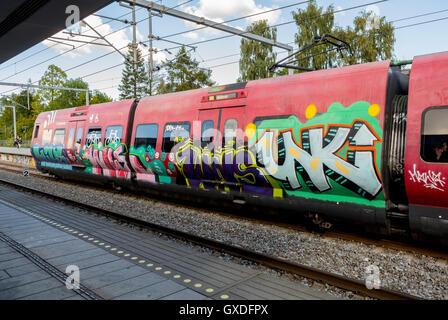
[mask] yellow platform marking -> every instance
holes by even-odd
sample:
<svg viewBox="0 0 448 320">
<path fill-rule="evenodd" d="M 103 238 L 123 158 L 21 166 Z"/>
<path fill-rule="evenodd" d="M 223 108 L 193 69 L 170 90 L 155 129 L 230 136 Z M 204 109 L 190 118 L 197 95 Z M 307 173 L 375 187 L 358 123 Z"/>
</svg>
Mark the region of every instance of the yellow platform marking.
<svg viewBox="0 0 448 320">
<path fill-rule="evenodd" d="M 181 276 L 177 274 L 172 277 L 177 279 L 181 277 Z"/>
<path fill-rule="evenodd" d="M 142 264 L 143 263 L 145 263 L 145 260 L 139 260 L 141 261 L 137 261 Z"/>
<path fill-rule="evenodd" d="M 145 266 L 150 267 L 154 266 L 153 265 L 152 263 L 149 263 Z"/>
<path fill-rule="evenodd" d="M 189 279 L 184 279 L 185 284 L 186 283 L 190 283 L 192 281 Z"/>
<path fill-rule="evenodd" d="M 135 257 L 135 256 L 130 259 L 132 260 L 137 260 L 138 258 L 139 257 Z"/>
<path fill-rule="evenodd" d="M 158 270 L 162 270 L 162 267 L 156 267 L 155 270 L 160 271 Z"/>
<path fill-rule="evenodd" d="M 205 291 L 209 293 L 215 292 L 214 291 L 214 289 L 210 288 L 207 288 Z"/>
<path fill-rule="evenodd" d="M 172 271 L 165 271 L 164 274 L 168 274 L 167 275 L 172 273 L 170 272 Z"/>
<path fill-rule="evenodd" d="M 114 251 L 118 250 L 116 249 L 118 248 L 112 248 L 109 250 Z"/>
<path fill-rule="evenodd" d="M 131 255 L 127 253 L 123 255 L 125 256 L 126 257 L 130 256 Z"/>
<path fill-rule="evenodd" d="M 202 287 L 202 284 L 198 283 L 197 283 L 193 285 L 195 286 L 194 287 L 198 288 Z"/>
<path fill-rule="evenodd" d="M 230 297 L 228 295 L 224 294 L 219 297 L 222 299 L 227 299 Z"/>
</svg>

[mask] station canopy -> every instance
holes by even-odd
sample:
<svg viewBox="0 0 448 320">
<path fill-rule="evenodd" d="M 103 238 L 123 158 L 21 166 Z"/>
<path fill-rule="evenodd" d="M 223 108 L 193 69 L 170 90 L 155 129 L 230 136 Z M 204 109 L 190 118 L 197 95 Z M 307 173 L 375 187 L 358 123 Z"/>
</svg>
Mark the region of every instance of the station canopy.
<svg viewBox="0 0 448 320">
<path fill-rule="evenodd" d="M 80 11 L 80 20 L 99 10 L 114 0 L 13 0 L 0 0 L 0 64 L 24 51 L 47 38 L 66 28 L 65 22 L 69 16 L 66 12 L 66 8 L 71 5 L 77 5 Z"/>
</svg>

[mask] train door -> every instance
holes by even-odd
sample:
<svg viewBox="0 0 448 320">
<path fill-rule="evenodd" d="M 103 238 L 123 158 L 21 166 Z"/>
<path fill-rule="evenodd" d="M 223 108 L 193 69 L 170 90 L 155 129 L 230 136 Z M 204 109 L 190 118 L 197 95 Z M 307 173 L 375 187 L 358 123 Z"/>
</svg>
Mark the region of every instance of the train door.
<svg viewBox="0 0 448 320">
<path fill-rule="evenodd" d="M 84 119 L 80 121 L 74 121 L 70 122 L 68 129 L 69 131 L 66 146 L 67 154 L 72 164 L 72 165 L 79 166 L 83 165 L 81 154 L 81 147 L 85 123 Z"/>
<path fill-rule="evenodd" d="M 218 189 L 222 188 L 227 191 L 234 188 L 239 189 L 238 183 L 235 179 L 233 171 L 236 159 L 235 152 L 238 143 L 242 143 L 244 136 L 243 132 L 244 124 L 244 105 L 237 107 L 230 107 L 202 110 L 199 111 L 199 119 L 201 127 L 200 131 L 201 135 L 202 161 L 203 161 L 202 170 L 203 175 L 201 179 L 204 187 L 212 187 Z"/>
<path fill-rule="evenodd" d="M 416 237 L 423 234 L 437 239 L 442 242 L 448 244 L 448 146 L 448 96 L 446 75 L 448 71 L 448 53 L 442 53 L 418 57 L 414 58 L 410 79 L 408 113 L 407 120 L 405 162 L 405 176 L 406 190 L 409 201 L 409 219 L 411 231 Z"/>
</svg>

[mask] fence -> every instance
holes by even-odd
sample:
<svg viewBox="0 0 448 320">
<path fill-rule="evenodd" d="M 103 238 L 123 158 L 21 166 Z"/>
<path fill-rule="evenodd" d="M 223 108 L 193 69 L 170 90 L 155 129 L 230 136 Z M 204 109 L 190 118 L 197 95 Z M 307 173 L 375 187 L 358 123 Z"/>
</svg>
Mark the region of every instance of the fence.
<svg viewBox="0 0 448 320">
<path fill-rule="evenodd" d="M 11 139 L 1 140 L 0 141 L 0 146 L 3 147 L 14 147 L 14 139 L 10 138 Z M 23 142 L 21 146 L 21 148 L 29 148 L 30 146 L 31 141 L 29 140 L 23 140 Z"/>
</svg>

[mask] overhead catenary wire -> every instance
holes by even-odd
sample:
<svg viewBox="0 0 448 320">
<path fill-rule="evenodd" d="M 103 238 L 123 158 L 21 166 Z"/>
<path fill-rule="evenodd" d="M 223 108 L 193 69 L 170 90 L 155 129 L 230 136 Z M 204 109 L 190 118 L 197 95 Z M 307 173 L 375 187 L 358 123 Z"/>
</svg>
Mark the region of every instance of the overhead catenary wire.
<svg viewBox="0 0 448 320">
<path fill-rule="evenodd" d="M 14 62 L 6 66 L 0 68 L 0 72 L 2 70 L 10 67 L 17 63 L 24 61 L 40 53 L 48 50 L 58 45 L 56 43 L 55 45 L 49 46 L 35 53 L 31 54 L 26 57 L 25 57 L 20 60 Z M 117 20 L 127 15 L 132 14 L 130 13 L 126 13 L 124 14 L 119 16 L 113 19 L 113 20 L 111 19 L 96 26 L 93 28 L 97 28 L 103 25 L 107 24 L 112 21 L 115 20 Z M 85 30 L 87 31 L 82 32 L 79 34 L 74 34 L 79 36 L 81 35 L 82 37 L 84 32 L 85 33 L 89 31 L 90 30 Z M 138 8 L 136 11 L 136 12 L 141 10 L 144 8 Z"/>
<path fill-rule="evenodd" d="M 42 64 L 57 58 L 72 51 L 76 50 L 80 48 L 89 44 L 93 44 L 97 39 L 96 39 L 81 45 L 69 50 L 63 52 L 55 56 L 45 60 L 39 63 L 15 73 L 1 80 L 2 81 L 6 80 L 12 77 L 22 73 L 38 66 Z M 120 31 L 129 27 L 131 26 L 127 25 L 123 27 L 113 31 L 103 36 L 104 37 L 106 37 Z M 172 9 L 173 9 L 185 4 L 193 1 L 194 0 L 189 0 L 172 7 Z M 144 18 L 140 20 L 135 23 L 138 24 L 148 19 L 149 18 Z M 125 45 L 125 47 L 124 47 L 118 50 L 121 50 L 127 47 Z M 98 25 L 100 26 L 107 23 L 102 23 L 104 24 Z M 112 55 L 113 52 L 108 53 Z M 109 54 L 107 54 L 103 56 L 107 56 Z M 124 15 L 131 14 L 129 13 L 128 13 Z M 89 31 L 90 30 L 86 30 L 85 32 Z M 120 16 L 121 17 L 125 15 Z"/>
<path fill-rule="evenodd" d="M 76 50 L 82 47 L 92 43 L 98 39 L 94 39 L 90 43 L 86 43 L 72 49 L 63 52 L 53 57 L 27 68 L 20 71 L 12 75 L 0 80 L 3 81 L 8 79 L 19 74 L 29 70 L 42 64 L 57 58 L 72 51 Z M 113 51 L 100 56 L 81 64 L 70 68 L 64 71 L 64 72 L 72 70 L 78 67 L 107 56 L 115 52 Z M 113 31 L 103 36 L 106 37 L 117 32 L 129 27 L 129 24 L 123 27 Z M 194 0 L 187 0 L 171 8 L 172 9 L 176 8 L 183 5 L 193 1 Z M 8 90 L 1 93 L 2 94 L 20 89 L 19 87 L 14 89 Z M 140 23 L 148 19 L 147 17 L 136 22 L 136 24 Z M 125 46 L 119 49 L 120 51 L 128 46 Z M 32 82 L 34 85 L 39 80 Z M 125 15 L 119 16 L 121 17 Z M 126 13 L 129 14 L 131 13 Z"/>
<path fill-rule="evenodd" d="M 397 27 L 394 29 L 398 29 L 410 27 L 422 24 L 430 23 L 446 19 L 448 19 L 448 17 L 446 18 L 436 19 L 428 21 Z M 190 45 L 194 45 L 226 38 L 233 36 L 234 35 L 226 35 L 226 36 L 209 39 L 203 41 L 199 41 L 188 44 Z M 342 12 L 343 11 L 351 10 L 365 6 L 375 3 L 387 1 L 387 0 L 381 1 L 375 1 L 375 2 L 343 9 L 339 10 L 335 10 L 334 13 Z M 392 21 L 390 22 L 395 22 L 410 19 L 446 11 L 447 10 L 440 10 L 440 11 L 424 14 L 416 16 L 408 17 Z M 109 70 L 122 64 L 121 62 L 120 64 L 113 66 L 107 68 L 82 77 L 80 78 L 85 78 L 98 73 Z M 239 61 L 228 62 L 230 63 L 221 64 L 209 67 L 210 69 L 220 67 L 224 65 L 233 64 Z M 294 20 L 290 21 L 271 26 L 272 27 L 276 27 L 296 22 Z M 161 50 L 171 50 L 180 47 L 180 46 L 176 47 L 163 49 Z M 192 31 L 188 30 L 183 32 L 184 34 Z M 220 59 L 221 57 L 217 58 L 214 58 L 214 60 Z M 101 57 L 97 57 L 95 60 L 99 59 Z M 312 18 L 318 18 L 316 17 L 309 17 Z M 233 55 L 226 55 L 229 56 L 235 56 Z M 83 63 L 84 66 L 87 63 Z M 245 18 L 243 17 L 238 19 Z"/>
</svg>

